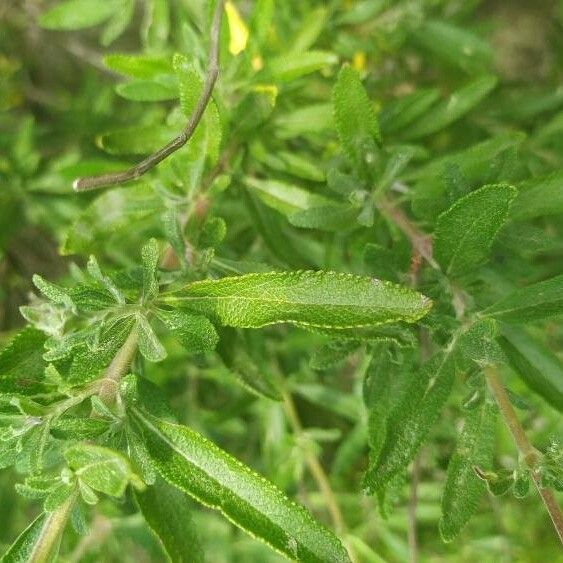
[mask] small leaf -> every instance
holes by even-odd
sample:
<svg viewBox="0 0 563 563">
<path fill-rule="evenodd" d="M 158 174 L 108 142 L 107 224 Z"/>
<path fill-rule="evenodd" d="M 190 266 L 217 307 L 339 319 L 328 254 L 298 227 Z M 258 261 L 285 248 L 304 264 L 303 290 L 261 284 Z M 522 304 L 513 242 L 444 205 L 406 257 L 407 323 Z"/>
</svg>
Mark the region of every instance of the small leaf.
<svg viewBox="0 0 563 563">
<path fill-rule="evenodd" d="M 171 74 L 173 70 L 169 58 L 155 55 L 137 55 L 113 53 L 104 57 L 104 64 L 112 71 L 128 76 L 140 79 L 149 79 L 162 74 Z"/>
<path fill-rule="evenodd" d="M 176 85 L 167 80 L 161 79 L 156 79 L 152 80 L 135 80 L 117 85 L 115 88 L 116 93 L 127 100 L 142 102 L 153 102 L 173 100 L 178 98 L 178 89 Z"/>
<path fill-rule="evenodd" d="M 182 491 L 170 485 L 159 477 L 154 484 L 148 487 L 143 492 L 135 491 L 135 498 L 146 521 L 160 542 L 170 561 L 174 563 L 196 563 L 204 561 L 203 551 L 191 515 L 191 501 Z"/>
<path fill-rule="evenodd" d="M 49 519 L 48 513 L 41 513 L 20 535 L 0 559 L 0 563 L 21 563 L 29 561 L 37 543 L 44 532 L 44 529 Z M 53 558 L 46 560 L 53 561 Z"/>
<path fill-rule="evenodd" d="M 358 210 L 354 206 L 348 205 L 327 205 L 323 206 L 318 206 L 293 213 L 289 217 L 289 222 L 296 227 L 311 229 L 317 229 L 323 231 L 338 231 L 355 226 L 355 220 L 358 214 Z"/>
<path fill-rule="evenodd" d="M 563 361 L 547 347 L 537 339 L 532 337 L 525 329 L 515 326 L 503 325 L 499 342 L 511 366 L 528 387 L 534 391 L 555 408 L 563 413 Z"/>
<path fill-rule="evenodd" d="M 195 282 L 163 298 L 166 303 L 180 306 L 211 317 L 222 325 L 246 328 L 256 328 L 277 323 L 291 323 L 304 326 L 337 329 L 368 327 L 399 321 L 414 322 L 426 315 L 432 305 L 431 301 L 415 291 L 387 282 L 365 277 L 330 272 L 299 271 L 295 272 L 274 272 L 262 274 L 254 274 Z"/>
<path fill-rule="evenodd" d="M 421 374 L 416 374 L 401 400 L 389 415 L 387 423 L 387 434 L 378 459 L 374 460 L 364 478 L 364 485 L 368 492 L 372 493 L 382 488 L 401 472 L 405 470 L 416 454 L 419 448 L 438 418 L 442 408 L 448 398 L 452 388 L 455 374 L 455 362 L 452 352 L 452 343 L 449 350 L 439 353 L 425 365 Z"/>
<path fill-rule="evenodd" d="M 105 152 L 112 155 L 144 155 L 155 151 L 170 141 L 178 132 L 171 127 L 163 125 L 150 125 L 146 126 L 133 127 L 125 129 L 116 129 L 99 135 L 96 139 L 96 145 Z"/>
<path fill-rule="evenodd" d="M 213 325 L 206 317 L 198 315 L 192 315 L 179 310 L 166 311 L 160 310 L 155 314 L 167 327 L 187 351 L 191 353 L 197 353 L 213 351 L 218 343 L 219 337 Z"/>
<path fill-rule="evenodd" d="M 39 20 L 40 26 L 47 29 L 62 30 L 77 30 L 95 26 L 103 22 L 108 19 L 120 8 L 121 0 L 105 0 L 101 3 L 96 0 L 66 0 L 58 4 L 46 12 L 42 14 Z"/>
<path fill-rule="evenodd" d="M 150 301 L 157 297 L 159 289 L 157 274 L 159 255 L 159 249 L 156 239 L 152 238 L 143 246 L 141 254 L 142 255 L 143 273 L 143 302 L 145 303 Z"/>
<path fill-rule="evenodd" d="M 93 278 L 99 283 L 113 296 L 117 303 L 124 304 L 125 300 L 124 296 L 111 279 L 107 276 L 103 274 L 95 257 L 96 256 L 91 255 L 88 261 L 87 266 L 88 271 Z"/>
<path fill-rule="evenodd" d="M 80 444 L 69 448 L 64 452 L 64 456 L 69 466 L 73 470 L 80 481 L 95 490 L 116 497 L 122 497 L 129 482 L 137 488 L 143 489 L 143 483 L 133 471 L 128 460 L 117 452 L 104 447 L 86 444 Z"/>
<path fill-rule="evenodd" d="M 458 348 L 463 354 L 481 366 L 490 365 L 501 363 L 505 360 L 502 350 L 496 341 L 498 334 L 498 330 L 496 322 L 491 319 L 483 319 L 474 323 L 462 332 L 458 339 Z"/>
<path fill-rule="evenodd" d="M 333 90 L 333 101 L 335 122 L 339 138 L 344 150 L 350 161 L 357 170 L 363 170 L 368 156 L 365 151 L 366 144 L 370 142 L 374 144 L 380 141 L 379 127 L 375 113 L 357 72 L 349 66 L 344 66 L 341 70 Z"/>
<path fill-rule="evenodd" d="M 522 221 L 544 216 L 559 215 L 563 210 L 563 172 L 560 170 L 545 176 L 540 176 L 526 181 L 518 185 L 518 194 L 513 203 L 510 215 L 511 219 L 518 221 Z"/>
<path fill-rule="evenodd" d="M 546 319 L 563 314 L 563 274 L 516 290 L 483 311 L 481 315 L 495 318 L 507 323 L 522 324 Z"/>
<path fill-rule="evenodd" d="M 384 107 L 379 115 L 379 120 L 384 134 L 391 134 L 401 130 L 418 118 L 425 114 L 428 110 L 440 97 L 440 92 L 436 89 L 429 89 L 417 88 L 415 91 L 392 101 Z"/>
<path fill-rule="evenodd" d="M 289 558 L 307 562 L 345 562 L 350 561 L 339 540 L 327 529 L 315 521 L 305 509 L 289 500 L 280 490 L 237 460 L 200 435 L 186 427 L 165 422 L 135 408 L 133 415 L 142 430 L 147 447 L 159 472 L 169 483 L 191 495 L 201 503 L 219 510 L 234 523 L 254 536 L 258 537 Z"/>
<path fill-rule="evenodd" d="M 137 320 L 137 328 L 139 332 L 139 350 L 144 357 L 149 361 L 154 362 L 159 362 L 166 358 L 167 354 L 166 350 L 160 341 L 146 317 L 140 313 L 136 318 Z"/>
<path fill-rule="evenodd" d="M 496 417 L 496 409 L 492 403 L 486 401 L 477 409 L 470 410 L 466 417 L 463 430 L 459 438 L 456 450 L 449 462 L 446 483 L 442 499 L 442 515 L 439 525 L 440 533 L 445 542 L 452 541 L 475 513 L 479 500 L 486 488 L 484 483 L 475 472 L 474 467 L 484 470 L 489 469 L 492 463 L 494 439 L 494 429 Z"/>
<path fill-rule="evenodd" d="M 468 273 L 487 260 L 495 237 L 507 218 L 510 204 L 516 194 L 515 188 L 507 185 L 489 185 L 475 191 L 455 202 L 453 206 L 439 216 L 434 235 L 434 256 L 447 274 L 455 276 Z"/>
<path fill-rule="evenodd" d="M 495 87 L 497 83 L 497 77 L 487 75 L 479 78 L 453 93 L 449 98 L 436 105 L 401 134 L 404 139 L 413 140 L 421 138 L 437 132 L 445 128 L 465 115 L 485 98 Z"/>
<path fill-rule="evenodd" d="M 291 81 L 306 75 L 317 71 L 337 63 L 338 57 L 333 53 L 326 51 L 317 51 L 313 50 L 302 53 L 292 54 L 287 54 L 271 59 L 267 68 L 273 80 L 282 82 Z"/>
<path fill-rule="evenodd" d="M 32 395 L 45 389 L 41 382 L 46 364 L 43 358 L 46 337 L 42 332 L 31 327 L 27 327 L 18 333 L 0 352 L 0 393 L 16 393 L 24 395 Z"/>
<path fill-rule="evenodd" d="M 322 206 L 326 206 L 332 203 L 337 204 L 326 197 L 310 192 L 300 187 L 280 181 L 272 180 L 263 180 L 247 177 L 244 181 L 260 199 L 268 206 L 284 214 L 289 215 L 312 208 Z"/>
</svg>

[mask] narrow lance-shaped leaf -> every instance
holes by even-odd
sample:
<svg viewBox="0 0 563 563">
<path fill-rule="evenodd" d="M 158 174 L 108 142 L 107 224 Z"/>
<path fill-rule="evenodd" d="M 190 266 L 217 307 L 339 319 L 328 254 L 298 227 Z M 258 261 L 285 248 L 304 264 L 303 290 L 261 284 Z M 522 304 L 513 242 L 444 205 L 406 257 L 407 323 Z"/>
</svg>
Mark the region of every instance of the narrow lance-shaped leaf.
<svg viewBox="0 0 563 563">
<path fill-rule="evenodd" d="M 482 470 L 488 470 L 492 462 L 495 416 L 496 412 L 494 404 L 485 400 L 480 407 L 470 410 L 467 414 L 462 432 L 458 442 L 456 450 L 449 462 L 446 483 L 442 499 L 442 515 L 439 525 L 441 536 L 446 541 L 452 541 L 470 519 L 476 511 L 480 497 L 486 489 L 484 481 L 478 477 L 475 468 Z"/>
<path fill-rule="evenodd" d="M 469 272 L 487 260 L 496 235 L 506 220 L 511 202 L 516 194 L 515 188 L 507 185 L 489 185 L 481 188 L 456 201 L 450 208 L 439 216 L 434 236 L 434 256 L 447 274 L 452 275 L 460 275 Z"/>
<path fill-rule="evenodd" d="M 499 342 L 514 371 L 518 374 L 528 387 L 537 393 L 545 400 L 561 412 L 563 412 L 563 362 L 551 350 L 538 340 L 530 335 L 525 329 L 515 326 L 504 325 L 501 330 L 502 335 Z"/>
<path fill-rule="evenodd" d="M 563 314 L 563 274 L 516 290 L 483 311 L 482 315 L 495 318 L 504 322 L 517 324 L 537 321 Z"/>
<path fill-rule="evenodd" d="M 453 357 L 453 343 L 448 350 L 439 354 L 429 361 L 421 374 L 414 374 L 412 382 L 403 397 L 390 414 L 387 424 L 387 436 L 381 448 L 379 457 L 373 461 L 364 478 L 364 484 L 368 492 L 374 492 L 383 487 L 408 466 L 439 416 L 441 410 L 451 391 L 455 374 L 455 361 Z"/>
<path fill-rule="evenodd" d="M 202 503 L 219 510 L 238 526 L 264 541 L 289 558 L 305 562 L 348 562 L 349 558 L 340 541 L 327 529 L 315 521 L 307 511 L 287 498 L 280 490 L 237 460 L 197 433 L 186 427 L 162 421 L 134 407 L 132 413 L 143 433 L 146 445 L 157 469 L 168 482 L 189 494 Z"/>
<path fill-rule="evenodd" d="M 480 102 L 493 90 L 497 83 L 496 77 L 488 75 L 477 79 L 460 89 L 456 91 L 446 100 L 436 105 L 403 133 L 403 138 L 410 140 L 418 139 L 439 131 L 448 126 L 462 117 L 472 109 Z"/>
<path fill-rule="evenodd" d="M 297 325 L 336 329 L 365 327 L 400 321 L 415 322 L 426 314 L 431 308 L 431 300 L 414 291 L 385 281 L 343 273 L 299 271 L 250 274 L 241 276 L 195 282 L 163 298 L 166 303 L 187 308 L 210 317 L 219 323 L 228 326 L 254 328 L 277 323 L 291 323 Z"/>
<path fill-rule="evenodd" d="M 376 116 L 368 96 L 360 80 L 359 73 L 349 66 L 344 66 L 339 73 L 333 92 L 333 101 L 335 121 L 339 138 L 346 154 L 356 169 L 362 170 L 366 162 L 366 148 L 371 143 L 373 147 L 380 139 L 379 127 Z"/>
<path fill-rule="evenodd" d="M 169 560 L 174 563 L 197 563 L 204 560 L 203 551 L 192 519 L 190 501 L 188 497 L 180 490 L 170 485 L 159 477 L 155 483 L 144 491 L 135 493 L 136 500 L 146 521 L 159 540 Z"/>
<path fill-rule="evenodd" d="M 47 29 L 66 30 L 76 30 L 95 26 L 106 20 L 114 14 L 120 7 L 120 0 L 104 0 L 104 2 L 99 2 L 96 0 L 68 0 L 61 2 L 40 16 L 39 22 L 41 26 Z"/>
<path fill-rule="evenodd" d="M 74 495 L 72 495 L 56 510 L 52 512 L 44 512 L 37 517 L 19 536 L 4 555 L 0 559 L 0 563 L 19 563 L 37 561 L 48 563 L 53 563 L 57 558 L 62 533 L 74 504 Z"/>
</svg>

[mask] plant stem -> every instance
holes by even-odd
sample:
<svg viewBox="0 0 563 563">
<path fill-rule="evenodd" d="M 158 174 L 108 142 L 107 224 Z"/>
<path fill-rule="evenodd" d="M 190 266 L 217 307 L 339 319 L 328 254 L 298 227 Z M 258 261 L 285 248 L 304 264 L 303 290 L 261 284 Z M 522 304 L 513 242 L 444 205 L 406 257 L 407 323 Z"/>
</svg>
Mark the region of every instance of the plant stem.
<svg viewBox="0 0 563 563">
<path fill-rule="evenodd" d="M 327 475 L 315 455 L 307 449 L 304 448 L 305 460 L 310 471 L 325 499 L 326 504 L 335 528 L 338 533 L 344 533 L 347 529 L 341 512 L 332 489 Z M 303 438 L 303 428 L 292 398 L 289 393 L 284 393 L 284 400 L 283 405 L 291 427 L 295 435 L 299 438 Z"/>
<path fill-rule="evenodd" d="M 343 540 L 346 545 L 345 536 L 347 532 L 347 527 L 328 477 L 320 463 L 316 455 L 306 448 L 303 449 L 306 464 L 322 495 L 334 526 L 336 532 Z M 293 432 L 298 439 L 303 437 L 303 428 L 290 393 L 284 391 L 283 396 L 283 404 L 288 420 Z M 354 562 L 355 558 L 349 545 L 347 546 L 350 556 Z"/>
<path fill-rule="evenodd" d="M 99 392 L 99 398 L 107 404 L 111 404 L 115 399 L 117 386 L 122 377 L 127 374 L 134 357 L 137 350 L 138 337 L 139 337 L 137 328 L 133 328 L 127 339 L 114 357 L 109 365 L 101 382 Z"/>
<path fill-rule="evenodd" d="M 135 166 L 124 171 L 80 178 L 76 179 L 73 184 L 74 191 L 88 191 L 105 187 L 117 185 L 137 179 L 143 175 L 186 144 L 193 135 L 199 123 L 212 96 L 213 91 L 219 72 L 220 34 L 224 4 L 224 0 L 217 0 L 210 31 L 210 41 L 207 72 L 202 92 L 194 109 L 186 125 L 180 134 L 163 147 L 147 157 Z"/>
<path fill-rule="evenodd" d="M 377 203 L 378 210 L 398 227 L 408 238 L 412 246 L 427 262 L 431 266 L 435 269 L 440 269 L 432 255 L 432 241 L 431 236 L 424 233 L 418 229 L 401 209 L 385 198 L 380 198 Z"/>
<path fill-rule="evenodd" d="M 50 513 L 44 523 L 39 536 L 34 546 L 27 563 L 46 563 L 52 560 L 55 552 L 58 548 L 58 544 L 62 535 L 76 499 L 76 493 L 73 493 L 65 502 L 54 511 Z"/>
<path fill-rule="evenodd" d="M 495 367 L 490 366 L 485 368 L 484 372 L 489 386 L 498 406 L 502 416 L 526 465 L 529 469 L 536 488 L 548 512 L 560 541 L 563 545 L 563 515 L 555 497 L 551 490 L 542 486 L 541 479 L 538 470 L 537 465 L 539 458 L 538 453 L 529 441 L 512 405 Z"/>
</svg>

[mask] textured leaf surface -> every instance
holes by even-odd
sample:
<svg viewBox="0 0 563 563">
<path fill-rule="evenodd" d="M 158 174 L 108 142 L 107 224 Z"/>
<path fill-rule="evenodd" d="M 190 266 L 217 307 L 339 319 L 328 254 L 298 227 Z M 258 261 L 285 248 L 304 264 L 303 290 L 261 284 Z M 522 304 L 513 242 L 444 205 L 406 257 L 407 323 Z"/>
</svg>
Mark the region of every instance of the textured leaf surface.
<svg viewBox="0 0 563 563">
<path fill-rule="evenodd" d="M 505 185 L 490 185 L 479 189 L 460 199 L 439 217 L 434 236 L 434 256 L 447 274 L 454 275 L 460 275 L 469 272 L 484 262 L 488 258 L 492 244 L 499 230 L 507 219 L 510 204 L 516 194 L 515 188 Z"/>
<path fill-rule="evenodd" d="M 172 71 L 172 66 L 169 59 L 166 57 L 151 55 L 132 55 L 128 54 L 114 53 L 104 57 L 104 64 L 110 69 L 123 75 L 141 79 L 147 79 L 152 78 L 160 74 L 170 74 Z"/>
<path fill-rule="evenodd" d="M 300 77 L 322 69 L 328 66 L 334 65 L 338 60 L 336 55 L 327 51 L 313 51 L 315 50 L 302 53 L 292 54 L 288 54 L 272 59 L 268 67 L 273 79 L 284 82 L 293 80 Z"/>
<path fill-rule="evenodd" d="M 339 540 L 328 530 L 314 520 L 305 509 L 289 500 L 279 489 L 200 435 L 186 427 L 168 423 L 135 409 L 134 415 L 142 430 L 147 448 L 159 472 L 168 482 L 189 494 L 204 504 L 219 510 L 238 526 L 264 541 L 289 558 L 307 562 L 345 562 L 349 559 Z"/>
<path fill-rule="evenodd" d="M 525 329 L 519 327 L 504 325 L 501 332 L 500 344 L 509 361 L 510 365 L 526 384 L 531 389 L 537 393 L 559 411 L 563 413 L 563 362 L 551 350 L 538 340 L 530 335 Z"/>
<path fill-rule="evenodd" d="M 546 319 L 554 316 L 563 314 L 563 275 L 533 284 L 515 291 L 483 311 L 483 315 L 494 317 L 505 322 L 518 324 Z"/>
<path fill-rule="evenodd" d="M 376 142 L 380 140 L 380 134 L 376 116 L 367 94 L 360 80 L 359 73 L 349 66 L 344 66 L 341 70 L 333 90 L 333 102 L 335 122 L 340 141 L 348 157 L 357 169 L 362 169 L 365 161 L 364 147 L 366 146 L 366 141 Z"/>
<path fill-rule="evenodd" d="M 197 563 L 204 560 L 203 551 L 191 515 L 191 504 L 189 498 L 180 490 L 170 485 L 162 479 L 157 479 L 154 484 L 142 492 L 136 492 L 135 497 L 143 515 L 146 521 L 161 543 L 170 561 L 174 563 Z"/>
<path fill-rule="evenodd" d="M 476 475 L 475 467 L 484 470 L 489 470 L 492 463 L 494 439 L 495 434 L 494 429 L 496 414 L 495 406 L 485 400 L 480 407 L 469 411 L 466 417 L 463 430 L 458 441 L 456 450 L 449 462 L 446 482 L 442 499 L 442 515 L 439 525 L 441 536 L 446 541 L 452 541 L 475 513 L 480 498 L 486 489 L 486 483 Z"/>
<path fill-rule="evenodd" d="M 48 514 L 44 513 L 38 516 L 20 535 L 7 551 L 0 559 L 0 563 L 24 563 L 29 561 L 35 546 L 43 531 L 44 526 L 48 518 Z"/>
<path fill-rule="evenodd" d="M 179 310 L 165 311 L 160 310 L 157 313 L 158 318 L 162 321 L 187 351 L 191 353 L 207 352 L 215 349 L 219 339 L 218 335 L 212 323 L 206 317 L 199 315 L 191 315 Z"/>
<path fill-rule="evenodd" d="M 115 497 L 122 496 L 128 484 L 132 482 L 135 486 L 142 487 L 142 482 L 134 473 L 127 459 L 119 453 L 107 448 L 88 444 L 80 444 L 67 449 L 64 454 L 69 466 L 81 481 L 93 489 Z"/>
<path fill-rule="evenodd" d="M 379 457 L 366 472 L 364 483 L 369 492 L 375 492 L 391 481 L 396 475 L 407 468 L 438 418 L 444 404 L 449 396 L 455 376 L 455 362 L 451 350 L 439 354 L 429 361 L 421 374 L 414 374 L 412 382 L 407 389 L 403 397 L 390 414 L 387 424 L 387 435 L 381 449 Z"/>
<path fill-rule="evenodd" d="M 165 298 L 168 303 L 180 305 L 210 317 L 220 323 L 228 326 L 254 328 L 277 323 L 290 323 L 307 326 L 340 329 L 371 326 L 398 321 L 415 322 L 426 314 L 431 307 L 431 301 L 415 291 L 387 282 L 366 277 L 330 272 L 315 272 L 299 271 L 295 272 L 255 274 L 195 282 Z"/>
<path fill-rule="evenodd" d="M 43 387 L 40 381 L 43 377 L 45 363 L 42 357 L 45 351 L 44 346 L 47 337 L 39 330 L 29 327 L 19 332 L 0 353 L 0 392 L 7 393 L 16 393 L 29 395 L 42 391 Z"/>
</svg>

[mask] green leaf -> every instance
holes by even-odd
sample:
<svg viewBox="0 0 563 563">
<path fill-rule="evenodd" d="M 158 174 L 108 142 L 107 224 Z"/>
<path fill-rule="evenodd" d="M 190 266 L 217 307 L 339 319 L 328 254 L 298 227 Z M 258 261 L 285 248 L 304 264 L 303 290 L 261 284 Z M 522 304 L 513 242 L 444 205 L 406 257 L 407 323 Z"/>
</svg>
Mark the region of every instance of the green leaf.
<svg viewBox="0 0 563 563">
<path fill-rule="evenodd" d="M 509 361 L 510 365 L 526 384 L 531 389 L 559 411 L 563 413 L 563 361 L 546 346 L 537 339 L 531 336 L 525 329 L 514 326 L 502 325 L 501 332 L 500 344 Z"/>
<path fill-rule="evenodd" d="M 442 499 L 442 514 L 439 525 L 440 533 L 444 541 L 448 542 L 453 540 L 467 523 L 476 511 L 480 498 L 486 489 L 485 483 L 476 473 L 474 468 L 477 467 L 481 470 L 489 470 L 492 464 L 495 431 L 496 409 L 493 403 L 486 401 L 479 408 L 469 411 L 466 417 L 463 430 L 459 438 L 456 450 L 449 462 L 446 482 Z"/>
<path fill-rule="evenodd" d="M 109 276 L 104 275 L 101 270 L 95 256 L 91 255 L 87 264 L 87 269 L 90 275 L 108 291 L 113 296 L 117 303 L 125 304 L 125 299 L 121 291 L 117 287 Z"/>
<path fill-rule="evenodd" d="M 338 57 L 333 53 L 326 51 L 317 51 L 314 50 L 305 52 L 292 54 L 288 53 L 270 60 L 267 68 L 273 80 L 284 82 L 291 81 L 335 64 L 338 62 Z"/>
<path fill-rule="evenodd" d="M 498 333 L 497 323 L 492 319 L 483 319 L 475 322 L 462 332 L 458 339 L 458 348 L 463 354 L 481 366 L 492 365 L 502 363 L 505 359 L 502 350 L 496 340 Z"/>
<path fill-rule="evenodd" d="M 135 0 L 121 0 L 120 6 L 113 15 L 106 25 L 100 37 L 100 42 L 102 45 L 107 47 L 123 34 L 133 18 L 135 10 Z"/>
<path fill-rule="evenodd" d="M 29 561 L 34 551 L 38 541 L 44 533 L 44 530 L 49 519 L 48 513 L 42 513 L 24 530 L 10 547 L 6 553 L 0 559 L 0 563 L 23 563 Z M 51 563 L 54 559 L 54 553 L 45 563 Z"/>
<path fill-rule="evenodd" d="M 178 89 L 176 85 L 167 80 L 153 79 L 155 80 L 136 80 L 120 84 L 115 87 L 116 93 L 128 100 L 142 102 L 153 102 L 173 100 L 178 98 Z"/>
<path fill-rule="evenodd" d="M 268 206 L 286 215 L 290 215 L 297 212 L 320 206 L 337 205 L 338 204 L 323 196 L 308 191 L 295 185 L 275 180 L 264 180 L 248 177 L 244 181 L 260 199 Z"/>
<path fill-rule="evenodd" d="M 563 274 L 528 286 L 514 291 L 482 312 L 483 316 L 493 317 L 507 323 L 522 324 L 546 319 L 563 314 Z"/>
<path fill-rule="evenodd" d="M 143 303 L 149 302 L 158 296 L 159 288 L 157 274 L 159 255 L 159 250 L 157 241 L 152 237 L 143 247 L 141 252 L 143 269 Z"/>
<path fill-rule="evenodd" d="M 431 52 L 449 64 L 472 74 L 485 71 L 492 60 L 492 49 L 486 42 L 472 32 L 444 21 L 428 20 L 414 32 L 413 36 L 415 41 L 422 49 Z"/>
<path fill-rule="evenodd" d="M 166 358 L 167 352 L 147 319 L 144 315 L 140 314 L 136 316 L 137 322 L 137 327 L 139 334 L 139 340 L 138 344 L 140 353 L 149 361 L 154 362 L 159 362 Z"/>
<path fill-rule="evenodd" d="M 296 227 L 311 229 L 317 229 L 323 231 L 338 231 L 355 226 L 355 220 L 358 214 L 358 209 L 351 205 L 325 205 L 313 207 L 300 211 L 294 213 L 289 216 L 289 222 Z"/>
<path fill-rule="evenodd" d="M 360 398 L 352 395 L 343 393 L 339 390 L 335 390 L 327 386 L 319 384 L 306 384 L 302 383 L 292 387 L 292 390 L 306 400 L 329 410 L 353 422 L 357 422 L 361 414 L 361 402 Z"/>
<path fill-rule="evenodd" d="M 365 327 L 400 321 L 414 322 L 425 316 L 433 304 L 429 299 L 412 290 L 376 279 L 332 272 L 297 271 L 262 273 L 195 282 L 163 298 L 167 303 L 187 308 L 210 317 L 223 325 L 245 328 L 256 328 L 275 323 L 289 323 L 306 326 L 337 329 Z"/>
<path fill-rule="evenodd" d="M 533 178 L 518 185 L 518 194 L 513 203 L 511 209 L 510 218 L 516 221 L 520 221 L 533 219 L 544 216 L 556 215 L 563 212 L 563 171 L 557 171 L 548 175 Z"/>
<path fill-rule="evenodd" d="M 360 80 L 358 73 L 347 64 L 340 70 L 337 81 L 334 87 L 332 96 L 334 111 L 334 117 L 339 138 L 345 152 L 350 161 L 357 170 L 363 170 L 369 159 L 369 147 L 373 146 L 380 141 L 379 127 L 376 116 L 368 96 Z"/>
<path fill-rule="evenodd" d="M 109 425 L 107 421 L 94 418 L 62 417 L 53 422 L 50 427 L 51 434 L 56 438 L 63 440 L 74 440 L 93 439 L 108 431 Z"/>
<path fill-rule="evenodd" d="M 372 493 L 382 488 L 407 467 L 412 460 L 438 418 L 443 407 L 451 391 L 455 374 L 455 361 L 452 353 L 454 344 L 450 344 L 449 349 L 438 354 L 423 367 L 422 373 L 413 375 L 413 379 L 401 399 L 390 414 L 386 425 L 387 433 L 378 458 L 374 460 L 364 477 L 364 486 L 368 492 Z"/>
<path fill-rule="evenodd" d="M 121 0 L 105 0 L 101 3 L 96 0 L 67 0 L 58 4 L 46 12 L 42 14 L 38 21 L 42 28 L 60 30 L 76 30 L 95 26 L 103 22 L 108 19 L 120 8 Z"/>
<path fill-rule="evenodd" d="M 429 109 L 440 97 L 440 92 L 436 89 L 429 89 L 417 88 L 415 91 L 392 101 L 384 107 L 379 115 L 379 120 L 381 128 L 384 134 L 390 134 L 398 132 L 426 113 Z"/>
<path fill-rule="evenodd" d="M 135 408 L 132 414 L 142 429 L 147 447 L 159 472 L 171 484 L 187 493 L 203 504 L 219 510 L 234 523 L 254 536 L 259 538 L 287 557 L 301 561 L 325 563 L 350 561 L 340 542 L 330 531 L 315 521 L 307 511 L 287 498 L 280 490 L 237 460 L 200 435 L 186 427 L 164 422 Z"/>
<path fill-rule="evenodd" d="M 477 79 L 460 89 L 456 91 L 447 99 L 436 105 L 422 117 L 416 121 L 402 133 L 402 138 L 410 140 L 419 139 L 442 130 L 462 117 L 480 103 L 495 87 L 497 83 L 497 77 L 487 75 Z"/>
<path fill-rule="evenodd" d="M 153 55 L 134 55 L 117 53 L 113 53 L 104 57 L 104 64 L 112 71 L 131 77 L 141 79 L 150 79 L 162 74 L 171 74 L 173 70 L 172 66 L 168 57 Z"/>
<path fill-rule="evenodd" d="M 80 481 L 95 490 L 116 497 L 121 497 L 129 483 L 140 489 L 144 487 L 143 483 L 133 471 L 129 462 L 124 456 L 113 450 L 104 447 L 87 444 L 80 444 L 69 448 L 64 452 L 64 456 L 69 466 L 73 470 Z"/>
<path fill-rule="evenodd" d="M 46 365 L 43 359 L 46 336 L 41 332 L 31 327 L 27 327 L 18 333 L 0 352 L 0 393 L 16 393 L 24 395 L 31 395 L 43 391 L 45 386 L 41 383 Z"/>
<path fill-rule="evenodd" d="M 96 143 L 98 147 L 107 153 L 113 155 L 143 155 L 148 154 L 160 148 L 171 140 L 177 134 L 176 130 L 168 126 L 153 125 L 114 130 L 100 135 L 96 139 Z"/>
<path fill-rule="evenodd" d="M 160 542 L 169 560 L 174 563 L 196 563 L 204 561 L 203 551 L 191 515 L 190 499 L 180 490 L 171 486 L 159 477 L 154 484 L 148 487 L 142 492 L 136 492 L 135 497 L 143 515 L 146 521 Z"/>
<path fill-rule="evenodd" d="M 507 218 L 510 205 L 516 194 L 515 188 L 507 185 L 490 185 L 479 189 L 458 200 L 446 211 L 439 216 L 434 235 L 434 256 L 444 270 L 446 274 L 455 276 L 465 274 L 475 269 L 488 259 L 492 245 L 497 234 Z"/>
<path fill-rule="evenodd" d="M 218 343 L 219 337 L 213 325 L 206 317 L 198 315 L 192 315 L 182 311 L 174 310 L 170 311 L 158 310 L 156 315 L 167 327 L 187 351 L 191 353 L 197 353 L 213 351 Z"/>
<path fill-rule="evenodd" d="M 193 62 L 189 61 L 187 57 L 179 54 L 175 54 L 173 60 L 173 68 L 179 83 L 180 99 L 181 109 L 185 116 L 190 116 L 196 106 L 199 97 L 203 88 L 203 81 Z"/>
</svg>

